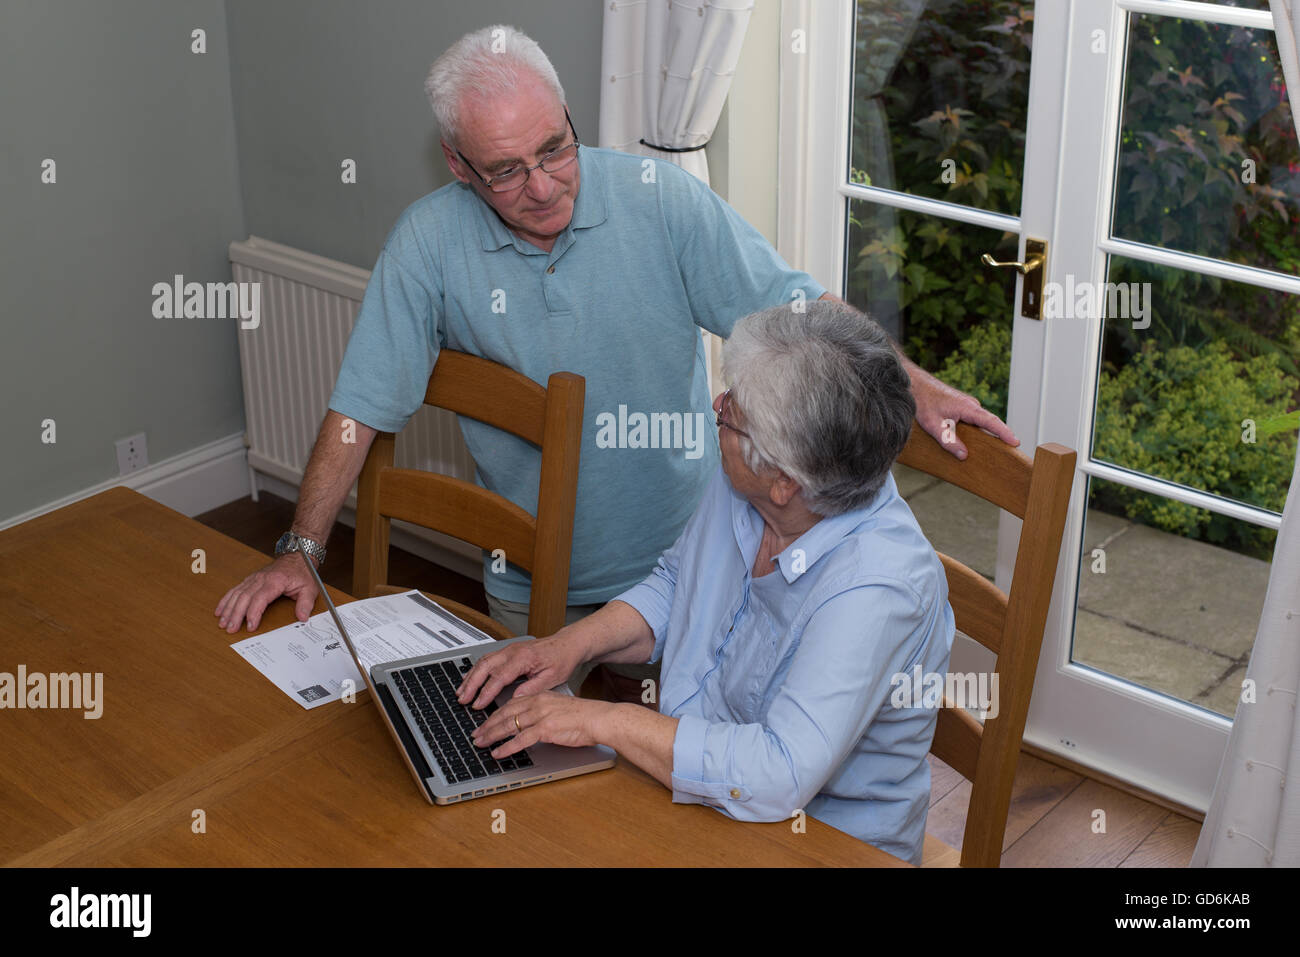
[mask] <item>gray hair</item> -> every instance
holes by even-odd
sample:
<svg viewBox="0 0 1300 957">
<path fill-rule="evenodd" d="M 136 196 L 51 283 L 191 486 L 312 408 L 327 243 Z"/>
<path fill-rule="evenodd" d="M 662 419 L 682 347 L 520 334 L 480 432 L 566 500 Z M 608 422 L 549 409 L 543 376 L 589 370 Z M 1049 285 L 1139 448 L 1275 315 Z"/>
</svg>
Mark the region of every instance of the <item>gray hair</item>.
<svg viewBox="0 0 1300 957">
<path fill-rule="evenodd" d="M 555 93 L 561 103 L 565 102 L 563 89 L 552 63 L 536 42 L 514 27 L 497 24 L 464 35 L 443 53 L 431 66 L 424 85 L 443 139 L 455 147 L 461 131 L 461 101 L 466 93 L 494 96 L 514 89 L 529 76 L 539 79 Z"/>
<path fill-rule="evenodd" d="M 908 440 L 915 411 L 910 381 L 885 332 L 863 312 L 834 301 L 817 300 L 803 304 L 800 312 L 792 305 L 779 306 L 747 316 L 737 323 L 723 349 L 724 368 L 750 439 L 740 438 L 746 464 L 756 472 L 776 467 L 799 483 L 805 506 L 819 515 L 834 515 L 867 505 L 885 482 L 888 471 Z"/>
</svg>

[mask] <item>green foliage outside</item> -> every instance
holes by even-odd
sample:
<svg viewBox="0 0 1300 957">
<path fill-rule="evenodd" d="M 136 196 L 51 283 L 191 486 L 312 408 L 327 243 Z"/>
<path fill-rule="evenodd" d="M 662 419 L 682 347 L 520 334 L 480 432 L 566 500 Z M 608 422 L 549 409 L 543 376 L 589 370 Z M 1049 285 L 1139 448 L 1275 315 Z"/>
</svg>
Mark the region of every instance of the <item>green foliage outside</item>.
<svg viewBox="0 0 1300 957">
<path fill-rule="evenodd" d="M 941 380 L 975 397 L 986 408 L 1005 418 L 1010 371 L 1011 331 L 1008 325 L 989 323 L 975 326 L 963 341 L 961 347 L 951 354 L 936 374 Z"/>
<path fill-rule="evenodd" d="M 890 0 L 859 0 L 855 50 L 855 90 L 879 91 L 870 103 L 854 103 L 852 167 L 863 170 L 873 185 L 1018 216 L 1025 137 L 1032 4 L 1000 0 L 932 0 L 915 25 Z M 930 370 L 960 345 L 973 315 L 986 321 L 1009 322 L 1012 278 L 1005 272 L 980 267 L 979 256 L 986 251 L 1003 260 L 1016 258 L 1016 235 L 858 203 L 851 212 L 849 298 L 868 309 L 897 308 L 905 317 L 903 344 L 910 358 Z M 877 122 L 882 110 L 888 117 L 888 148 L 872 141 L 883 128 Z M 891 66 L 885 77 L 879 64 Z M 909 44 L 900 56 L 898 43 Z"/>
<path fill-rule="evenodd" d="M 1295 194 L 1300 184 L 1300 153 L 1271 34 L 1217 24 L 1144 16 L 1133 18 L 1113 227 L 1118 237 L 1292 274 L 1300 273 L 1300 202 Z M 1300 355 L 1300 298 L 1192 273 L 1121 260 L 1112 262 L 1111 281 L 1151 281 L 1157 297 L 1152 329 L 1138 331 L 1120 326 L 1106 342 L 1105 357 L 1113 372 L 1150 339 L 1168 346 L 1225 342 L 1237 359 L 1272 353 L 1286 372 L 1297 376 L 1296 356 Z"/>
<path fill-rule="evenodd" d="M 1097 412 L 1096 457 L 1239 501 L 1268 502 L 1280 511 L 1294 463 L 1294 440 L 1287 444 L 1282 433 L 1295 431 L 1295 415 L 1287 415 L 1296 381 L 1281 370 L 1277 356 L 1269 354 L 1242 361 L 1234 358 L 1226 344 L 1216 342 L 1199 349 L 1183 346 L 1161 349 L 1150 343 L 1116 374 L 1102 377 Z M 1157 528 L 1222 545 L 1265 559 L 1271 556 L 1275 532 L 1110 482 L 1094 483 L 1092 506 Z M 1005 409 L 1009 374 L 1010 332 L 1001 325 L 976 326 L 960 350 L 945 362 L 938 375 L 946 382 L 975 396 L 988 408 Z M 1252 436 L 1242 424 L 1247 418 L 1256 425 Z M 1251 409 L 1251 416 L 1241 417 L 1239 409 Z"/>
<path fill-rule="evenodd" d="M 1300 275 L 1300 153 L 1271 39 L 1261 32 L 1166 18 L 1132 17 L 1114 217 L 1114 232 L 1122 238 Z M 1141 330 L 1122 320 L 1105 323 L 1094 454 L 1101 460 L 1280 512 L 1295 462 L 1295 434 L 1285 413 L 1300 407 L 1300 297 L 1114 257 L 1108 280 L 1152 283 L 1151 326 Z M 887 103 L 890 167 L 870 152 L 871 110 L 855 108 L 853 162 L 874 184 L 999 212 L 1019 213 L 1028 57 L 1032 28 L 1031 5 L 1010 0 L 933 1 L 910 33 L 900 33 L 894 6 L 881 0 L 858 0 L 857 89 L 880 84 L 864 57 L 899 59 L 875 101 Z M 849 298 L 870 311 L 885 303 L 901 310 L 904 347 L 919 363 L 1005 417 L 1010 345 L 1011 283 L 1006 273 L 978 266 L 981 251 L 1012 260 L 1016 236 L 855 202 L 850 227 Z M 1094 505 L 1156 527 L 1268 558 L 1272 532 L 1108 483 L 1095 483 Z M 1280 423 L 1243 443 L 1245 419 Z M 910 37 L 904 55 L 880 49 L 892 32 Z M 943 183 L 941 171 L 944 159 L 955 160 L 955 182 Z"/>
<path fill-rule="evenodd" d="M 1119 373 L 1102 377 L 1098 410 L 1096 457 L 1240 501 L 1271 503 L 1280 512 L 1294 464 L 1294 441 L 1250 435 L 1251 441 L 1243 441 L 1243 422 L 1254 422 L 1286 413 L 1297 382 L 1280 370 L 1278 357 L 1271 353 L 1239 361 L 1223 342 L 1214 342 L 1198 349 L 1187 346 L 1160 348 L 1149 342 Z M 1168 531 L 1232 547 L 1268 559 L 1276 533 L 1168 499 L 1147 495 L 1107 482 L 1094 498 L 1094 505 Z"/>
</svg>

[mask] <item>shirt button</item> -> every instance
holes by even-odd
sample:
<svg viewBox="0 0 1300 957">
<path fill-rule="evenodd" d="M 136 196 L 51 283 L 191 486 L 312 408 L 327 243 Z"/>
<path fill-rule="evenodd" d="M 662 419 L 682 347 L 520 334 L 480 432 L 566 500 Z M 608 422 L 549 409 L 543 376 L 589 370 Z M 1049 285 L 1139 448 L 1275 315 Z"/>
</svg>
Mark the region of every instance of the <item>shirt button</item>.
<svg viewBox="0 0 1300 957">
<path fill-rule="evenodd" d="M 555 271 L 555 266 L 553 265 L 546 270 L 548 274 L 553 274 Z"/>
<path fill-rule="evenodd" d="M 733 799 L 739 799 L 741 795 L 740 789 L 736 788 L 732 788 L 730 791 L 730 797 Z"/>
</svg>

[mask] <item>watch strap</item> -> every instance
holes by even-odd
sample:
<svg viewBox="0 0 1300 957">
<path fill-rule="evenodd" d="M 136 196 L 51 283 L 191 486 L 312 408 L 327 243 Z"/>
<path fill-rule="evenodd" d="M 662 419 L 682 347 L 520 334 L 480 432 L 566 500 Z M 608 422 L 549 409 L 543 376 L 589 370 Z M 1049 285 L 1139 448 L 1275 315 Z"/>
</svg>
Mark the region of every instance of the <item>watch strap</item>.
<svg viewBox="0 0 1300 957">
<path fill-rule="evenodd" d="M 326 549 L 322 544 L 291 530 L 283 535 L 277 544 L 276 551 L 277 556 L 295 551 L 302 551 L 315 560 L 318 567 L 323 566 L 326 554 Z"/>
</svg>

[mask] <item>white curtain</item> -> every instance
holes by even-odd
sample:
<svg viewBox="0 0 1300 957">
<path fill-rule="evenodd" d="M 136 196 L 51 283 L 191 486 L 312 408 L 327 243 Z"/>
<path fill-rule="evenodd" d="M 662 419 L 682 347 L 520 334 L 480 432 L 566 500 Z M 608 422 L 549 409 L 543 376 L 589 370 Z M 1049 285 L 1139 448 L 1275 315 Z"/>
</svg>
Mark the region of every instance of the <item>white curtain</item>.
<svg viewBox="0 0 1300 957">
<path fill-rule="evenodd" d="M 710 140 L 727 96 L 753 6 L 753 0 L 608 0 L 603 11 L 602 63 L 599 145 L 676 163 L 706 182 L 710 179 L 703 145 Z"/>
<path fill-rule="evenodd" d="M 753 0 L 607 0 L 603 10 L 602 83 L 598 145 L 674 163 L 709 184 L 708 162 L 703 148 L 712 136 L 727 96 L 753 7 Z M 710 393 L 720 392 L 720 339 L 703 331 Z"/>
<path fill-rule="evenodd" d="M 1300 457 L 1299 453 L 1275 547 L 1267 593 L 1246 677 L 1254 684 L 1254 703 L 1240 701 L 1212 800 L 1190 865 L 1194 866 L 1300 867 L 1300 711 L 1297 707 L 1297 693 L 1300 688 Z M 1300 129 L 1300 62 L 1297 58 L 1300 0 L 1269 0 L 1293 119 Z"/>
</svg>

